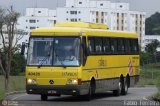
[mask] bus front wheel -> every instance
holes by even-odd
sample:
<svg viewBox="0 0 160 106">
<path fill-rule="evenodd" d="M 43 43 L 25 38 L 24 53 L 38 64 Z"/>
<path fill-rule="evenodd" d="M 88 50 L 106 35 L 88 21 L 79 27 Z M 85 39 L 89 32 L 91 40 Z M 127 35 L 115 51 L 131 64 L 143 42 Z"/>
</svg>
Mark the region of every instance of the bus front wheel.
<svg viewBox="0 0 160 106">
<path fill-rule="evenodd" d="M 47 101 L 48 97 L 47 95 L 41 94 L 41 100 L 43 101 Z"/>
<path fill-rule="evenodd" d="M 91 100 L 93 95 L 95 94 L 95 90 L 96 86 L 95 84 L 95 80 L 92 79 L 89 87 L 88 94 L 86 96 L 86 100 L 90 101 Z"/>
</svg>

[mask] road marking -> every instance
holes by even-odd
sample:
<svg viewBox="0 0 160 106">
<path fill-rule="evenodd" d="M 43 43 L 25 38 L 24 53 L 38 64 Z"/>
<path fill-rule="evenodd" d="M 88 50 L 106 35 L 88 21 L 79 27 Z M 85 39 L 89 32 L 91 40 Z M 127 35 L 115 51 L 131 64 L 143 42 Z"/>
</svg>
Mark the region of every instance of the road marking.
<svg viewBox="0 0 160 106">
<path fill-rule="evenodd" d="M 18 98 L 29 95 L 25 93 L 26 94 L 20 95 L 11 99 L 12 100 L 16 100 Z"/>
</svg>

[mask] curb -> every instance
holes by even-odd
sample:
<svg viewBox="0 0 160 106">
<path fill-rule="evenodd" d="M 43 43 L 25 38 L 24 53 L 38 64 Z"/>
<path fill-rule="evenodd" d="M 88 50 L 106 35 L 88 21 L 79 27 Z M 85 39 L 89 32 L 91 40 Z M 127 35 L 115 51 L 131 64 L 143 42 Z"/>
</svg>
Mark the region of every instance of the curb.
<svg viewBox="0 0 160 106">
<path fill-rule="evenodd" d="M 14 91 L 12 92 L 6 93 L 6 97 L 7 96 L 15 94 L 26 93 L 26 91 Z"/>
</svg>

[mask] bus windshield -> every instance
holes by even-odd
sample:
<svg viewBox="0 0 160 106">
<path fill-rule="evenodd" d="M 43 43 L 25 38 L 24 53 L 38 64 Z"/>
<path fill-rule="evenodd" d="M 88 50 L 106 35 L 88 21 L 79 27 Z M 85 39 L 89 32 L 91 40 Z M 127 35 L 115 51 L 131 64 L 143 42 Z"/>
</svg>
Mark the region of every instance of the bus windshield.
<svg viewBox="0 0 160 106">
<path fill-rule="evenodd" d="M 29 65 L 46 66 L 79 66 L 80 64 L 80 38 L 78 37 L 54 37 L 50 38 L 42 37 L 31 37 L 30 40 L 28 51 L 28 55 L 27 64 Z"/>
</svg>

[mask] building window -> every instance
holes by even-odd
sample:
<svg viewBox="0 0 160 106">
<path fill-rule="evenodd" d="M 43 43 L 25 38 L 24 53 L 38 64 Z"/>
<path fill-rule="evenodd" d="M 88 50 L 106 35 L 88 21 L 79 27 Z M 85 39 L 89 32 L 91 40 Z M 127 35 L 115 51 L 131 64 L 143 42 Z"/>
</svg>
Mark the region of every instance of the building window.
<svg viewBox="0 0 160 106">
<path fill-rule="evenodd" d="M 36 21 L 39 22 L 39 20 Z"/>
<path fill-rule="evenodd" d="M 72 22 L 77 22 L 79 20 L 77 18 L 73 18 L 69 20 Z M 79 21 L 81 20 L 80 18 Z"/>
<path fill-rule="evenodd" d="M 68 13 L 68 12 L 69 11 L 65 12 Z"/>
<path fill-rule="evenodd" d="M 29 20 L 30 23 L 36 23 L 36 20 Z"/>
<path fill-rule="evenodd" d="M 28 28 L 26 25 L 26 30 Z"/>
<path fill-rule="evenodd" d="M 75 21 L 73 20 L 75 19 L 70 19 L 71 22 Z"/>
<path fill-rule="evenodd" d="M 38 13 L 41 13 L 41 11 L 38 11 Z"/>
<path fill-rule="evenodd" d="M 28 20 L 25 21 L 28 22 Z"/>
<path fill-rule="evenodd" d="M 103 6 L 103 3 L 101 3 L 100 6 Z"/>
<path fill-rule="evenodd" d="M 54 20 L 54 24 L 56 24 L 56 20 Z"/>
<path fill-rule="evenodd" d="M 101 19 L 101 23 L 104 23 L 104 19 Z"/>
<path fill-rule="evenodd" d="M 98 18 L 96 18 L 96 23 L 98 23 Z"/>
<path fill-rule="evenodd" d="M 77 12 L 80 14 L 81 12 L 82 11 Z"/>
<path fill-rule="evenodd" d="M 77 11 L 70 11 L 70 14 L 77 14 Z"/>
<path fill-rule="evenodd" d="M 97 10 L 96 15 L 97 17 L 99 15 Z"/>
<path fill-rule="evenodd" d="M 30 27 L 30 29 L 35 29 L 37 27 Z"/>
<path fill-rule="evenodd" d="M 65 19 L 68 21 L 68 18 Z"/>
<path fill-rule="evenodd" d="M 79 2 L 79 4 L 82 4 L 82 2 Z"/>
</svg>

